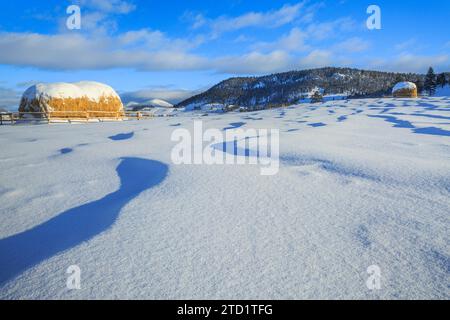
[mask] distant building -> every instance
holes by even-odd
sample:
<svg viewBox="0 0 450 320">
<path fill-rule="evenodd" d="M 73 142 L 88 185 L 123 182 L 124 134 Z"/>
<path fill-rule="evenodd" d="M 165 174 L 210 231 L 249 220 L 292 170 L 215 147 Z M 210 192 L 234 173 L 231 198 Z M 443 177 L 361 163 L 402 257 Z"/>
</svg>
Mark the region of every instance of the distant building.
<svg viewBox="0 0 450 320">
<path fill-rule="evenodd" d="M 393 96 L 397 98 L 417 98 L 417 87 L 414 83 L 410 82 L 398 82 L 394 87 L 392 91 Z"/>
</svg>

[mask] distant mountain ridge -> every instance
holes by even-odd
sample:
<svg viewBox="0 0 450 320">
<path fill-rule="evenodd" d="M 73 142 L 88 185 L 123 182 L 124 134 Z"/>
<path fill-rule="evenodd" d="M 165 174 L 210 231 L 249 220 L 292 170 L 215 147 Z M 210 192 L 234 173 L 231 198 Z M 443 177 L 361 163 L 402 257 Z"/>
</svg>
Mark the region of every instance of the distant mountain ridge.
<svg viewBox="0 0 450 320">
<path fill-rule="evenodd" d="M 146 102 L 133 102 L 133 101 L 126 104 L 126 108 L 130 110 L 137 111 L 148 108 L 173 108 L 172 104 L 164 100 L 160 99 L 152 99 Z"/>
<path fill-rule="evenodd" d="M 375 71 L 347 68 L 324 67 L 326 68 L 313 69 L 280 73 L 258 77 L 236 77 L 223 81 L 204 92 L 189 98 L 179 103 L 174 107 L 194 107 L 214 103 L 252 108 L 259 107 L 274 107 L 298 103 L 314 90 L 320 89 L 324 95 L 345 95 L 349 97 L 379 97 L 390 94 L 393 87 L 398 81 L 408 81 L 416 83 L 420 92 L 423 85 L 424 75 L 411 73 L 399 73 Z"/>
</svg>

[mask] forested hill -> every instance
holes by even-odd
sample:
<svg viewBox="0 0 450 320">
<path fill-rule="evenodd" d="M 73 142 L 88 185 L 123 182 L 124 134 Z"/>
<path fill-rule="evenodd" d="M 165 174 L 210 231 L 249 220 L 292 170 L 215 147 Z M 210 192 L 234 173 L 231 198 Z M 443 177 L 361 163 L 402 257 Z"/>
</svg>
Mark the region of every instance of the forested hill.
<svg viewBox="0 0 450 320">
<path fill-rule="evenodd" d="M 411 81 L 418 85 L 419 90 L 423 87 L 424 75 L 413 74 L 371 71 L 347 68 L 341 68 L 325 67 L 327 68 L 314 69 L 281 73 L 258 77 L 241 77 L 231 78 L 220 83 L 200 94 L 179 103 L 176 107 L 198 106 L 215 103 L 247 107 L 260 106 L 277 106 L 296 103 L 308 96 L 312 92 L 319 89 L 325 95 L 344 94 L 349 97 L 378 97 L 389 94 L 397 81 Z"/>
</svg>

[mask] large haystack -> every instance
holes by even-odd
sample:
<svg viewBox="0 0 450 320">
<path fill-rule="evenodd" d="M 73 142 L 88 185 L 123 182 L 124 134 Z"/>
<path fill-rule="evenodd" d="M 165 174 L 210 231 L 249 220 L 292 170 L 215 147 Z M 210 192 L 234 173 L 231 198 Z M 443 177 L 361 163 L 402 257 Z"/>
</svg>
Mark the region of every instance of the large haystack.
<svg viewBox="0 0 450 320">
<path fill-rule="evenodd" d="M 44 117 L 52 119 L 103 119 L 108 118 L 119 119 L 124 117 L 124 109 L 120 98 L 116 92 L 110 87 L 102 83 L 84 81 L 77 83 L 61 83 L 39 84 L 33 86 L 26 90 L 22 98 L 20 105 L 19 112 L 32 114 L 38 117 Z"/>
<path fill-rule="evenodd" d="M 394 87 L 392 91 L 393 96 L 397 98 L 417 98 L 417 87 L 414 83 L 410 82 L 398 82 Z"/>
</svg>

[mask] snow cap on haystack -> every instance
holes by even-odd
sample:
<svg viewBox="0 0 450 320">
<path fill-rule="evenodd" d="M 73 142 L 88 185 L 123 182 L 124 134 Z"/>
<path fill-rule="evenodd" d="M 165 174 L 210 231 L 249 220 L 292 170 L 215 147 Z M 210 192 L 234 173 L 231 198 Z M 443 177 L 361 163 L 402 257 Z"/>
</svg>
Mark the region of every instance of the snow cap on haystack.
<svg viewBox="0 0 450 320">
<path fill-rule="evenodd" d="M 119 96 L 110 86 L 101 83 L 88 81 L 74 83 L 47 83 L 49 84 L 40 83 L 32 86 L 26 90 L 22 97 L 19 112 L 29 112 L 42 113 L 52 117 L 72 118 L 85 117 L 107 118 L 114 117 L 122 117 L 124 113 L 123 105 Z"/>
<path fill-rule="evenodd" d="M 393 96 L 396 97 L 416 98 L 417 96 L 417 87 L 414 83 L 410 82 L 398 82 L 394 87 L 392 91 Z"/>
</svg>

